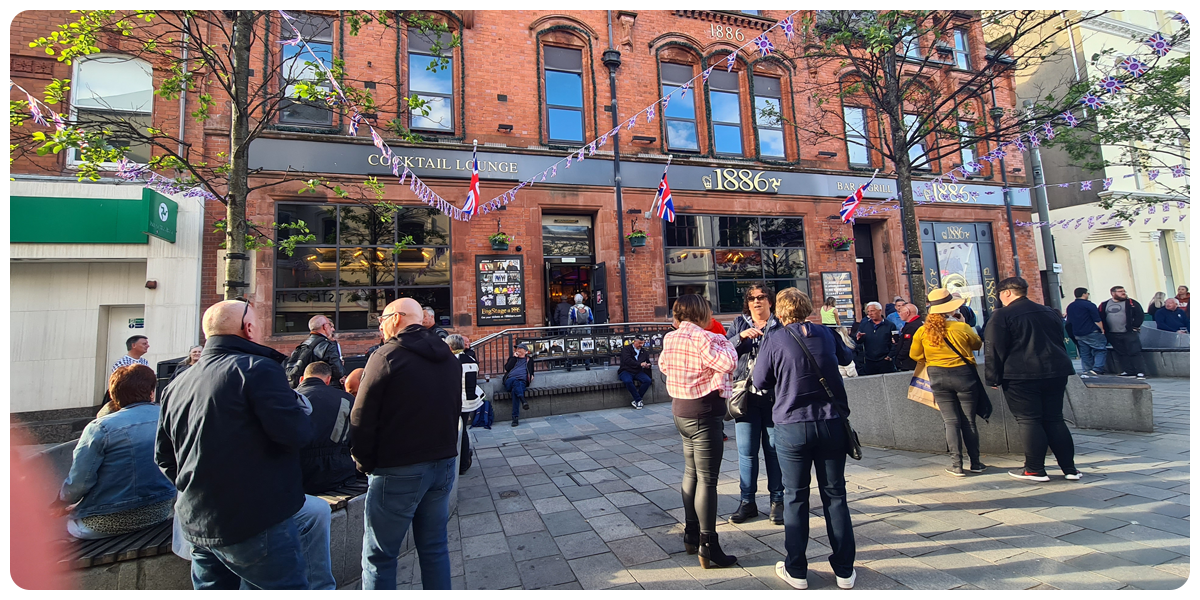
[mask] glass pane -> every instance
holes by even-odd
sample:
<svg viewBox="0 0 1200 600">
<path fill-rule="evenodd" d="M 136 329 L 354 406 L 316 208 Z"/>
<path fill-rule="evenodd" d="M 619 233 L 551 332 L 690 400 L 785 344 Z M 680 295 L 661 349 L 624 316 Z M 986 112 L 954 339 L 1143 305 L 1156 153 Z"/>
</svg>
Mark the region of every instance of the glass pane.
<svg viewBox="0 0 1200 600">
<path fill-rule="evenodd" d="M 715 263 L 717 278 L 722 279 L 754 277 L 761 277 L 763 272 L 761 252 L 756 250 L 743 249 L 715 250 Z"/>
<path fill-rule="evenodd" d="M 962 69 L 970 69 L 969 58 L 969 48 L 964 30 L 955 30 L 954 35 L 955 50 L 956 66 Z"/>
<path fill-rule="evenodd" d="M 328 244 L 332 245 L 337 243 L 337 234 L 336 207 L 327 205 L 301 204 L 291 204 L 279 203 L 277 223 L 284 224 L 302 221 L 316 239 L 308 244 Z M 291 235 L 300 235 L 301 231 L 281 227 L 278 233 L 279 242 Z"/>
<path fill-rule="evenodd" d="M 391 248 L 344 248 L 339 251 L 340 264 L 339 281 L 339 286 L 354 286 L 358 285 L 367 286 L 389 285 L 394 282 L 394 269 L 396 265 Z"/>
<path fill-rule="evenodd" d="M 668 147 L 673 149 L 692 150 L 698 150 L 697 128 L 694 122 L 671 120 L 667 120 Z"/>
<path fill-rule="evenodd" d="M 412 129 L 432 129 L 453 131 L 452 102 L 450 98 L 421 95 L 417 96 L 426 102 L 424 108 L 412 111 Z M 428 111 L 427 115 L 421 113 Z"/>
<path fill-rule="evenodd" d="M 399 269 L 398 279 L 399 285 L 450 285 L 450 253 L 448 248 L 410 248 L 401 252 L 396 262 Z"/>
<path fill-rule="evenodd" d="M 727 72 L 723 70 L 715 70 L 710 74 L 709 81 L 710 89 L 736 93 L 739 91 L 738 74 L 733 72 Z"/>
<path fill-rule="evenodd" d="M 438 40 L 442 49 L 442 53 L 448 55 L 450 51 L 448 47 L 452 40 L 452 34 L 448 33 L 443 33 L 436 36 L 431 32 L 423 32 L 418 28 L 408 28 L 408 38 L 409 48 L 411 52 L 430 52 L 434 42 Z"/>
<path fill-rule="evenodd" d="M 724 92 L 713 92 L 710 94 L 711 104 L 712 118 L 714 122 L 740 124 L 740 112 L 738 98 L 737 94 Z"/>
<path fill-rule="evenodd" d="M 942 286 L 953 293 L 958 292 L 962 298 L 967 298 L 971 308 L 979 314 L 983 314 L 983 306 L 984 290 L 978 254 L 978 244 L 961 243 L 937 243 L 936 246 Z"/>
<path fill-rule="evenodd" d="M 716 152 L 722 154 L 742 154 L 741 136 L 740 126 L 715 125 L 714 130 L 714 138 Z"/>
<path fill-rule="evenodd" d="M 342 206 L 340 227 L 341 245 L 366 245 L 370 246 L 389 245 L 394 244 L 393 229 L 393 224 L 384 221 L 382 211 L 373 206 Z"/>
<path fill-rule="evenodd" d="M 768 247 L 803 247 L 804 238 L 803 227 L 803 220 L 799 218 L 763 218 L 761 224 L 762 245 Z"/>
<path fill-rule="evenodd" d="M 664 87 L 671 83 L 671 87 L 677 87 L 692 79 L 694 75 L 693 66 L 672 64 L 666 63 L 660 63 L 661 76 Z"/>
<path fill-rule="evenodd" d="M 71 85 L 72 89 L 74 107 L 149 113 L 152 109 L 153 99 L 153 80 L 149 64 L 142 61 L 121 56 L 102 56 L 81 61 L 78 65 L 75 80 Z"/>
<path fill-rule="evenodd" d="M 550 105 L 582 108 L 582 79 L 580 74 L 546 70 L 546 91 L 547 103 Z"/>
<path fill-rule="evenodd" d="M 711 279 L 714 275 L 714 270 L 711 250 L 707 249 L 695 248 L 691 249 L 672 249 L 666 253 L 666 277 L 671 280 L 692 280 Z"/>
<path fill-rule="evenodd" d="M 280 333 L 308 333 L 308 322 L 314 316 L 320 314 L 332 317 L 335 312 L 335 290 L 302 290 L 300 291 L 276 291 L 274 296 L 274 331 Z M 342 328 L 335 324 L 338 329 Z"/>
<path fill-rule="evenodd" d="M 677 214 L 675 223 L 665 223 L 665 247 L 707 246 L 713 244 L 712 225 L 711 217 L 700 215 L 681 215 Z"/>
<path fill-rule="evenodd" d="M 864 165 L 868 164 L 869 160 L 867 147 L 861 141 L 861 139 L 847 138 L 847 150 L 849 163 L 855 165 Z"/>
<path fill-rule="evenodd" d="M 758 126 L 763 127 L 781 127 L 780 112 L 780 105 L 779 100 L 757 96 L 755 98 L 755 121 Z"/>
<path fill-rule="evenodd" d="M 668 117 L 680 118 L 694 120 L 696 116 L 694 105 L 694 93 L 690 92 L 682 96 L 682 90 L 674 86 L 663 85 L 662 95 L 666 96 L 670 92 L 670 99 L 665 114 Z"/>
<path fill-rule="evenodd" d="M 292 15 L 297 24 L 297 28 L 304 39 L 310 42 L 317 41 L 331 42 L 333 33 L 332 21 L 330 17 L 306 13 L 299 13 Z M 289 39 L 294 35 L 290 27 L 284 26 L 283 30 L 287 33 L 282 34 L 284 39 Z"/>
<path fill-rule="evenodd" d="M 409 236 L 413 237 L 413 245 L 420 246 L 448 246 L 450 242 L 450 230 L 449 217 L 435 208 L 417 207 L 401 207 L 395 216 L 399 237 Z"/>
<path fill-rule="evenodd" d="M 378 328 L 378 317 L 383 313 L 386 306 L 397 298 L 394 289 L 364 289 L 342 289 L 337 293 L 339 313 L 335 327 L 340 331 L 370 330 Z"/>
<path fill-rule="evenodd" d="M 562 48 L 547 46 L 545 49 L 545 63 L 548 68 L 563 69 L 573 71 L 582 71 L 582 51 L 577 49 Z"/>
<path fill-rule="evenodd" d="M 809 295 L 809 285 L 807 279 L 783 279 L 781 280 L 767 280 L 765 283 L 773 289 L 777 293 L 782 290 L 791 287 L 795 288 Z M 819 310 L 821 302 L 814 300 L 814 313 Z"/>
<path fill-rule="evenodd" d="M 552 140 L 575 141 L 583 141 L 582 111 L 576 110 L 549 109 L 549 136 Z"/>
<path fill-rule="evenodd" d="M 288 256 L 282 251 L 276 251 L 275 279 L 277 288 L 333 287 L 335 283 L 336 267 L 334 260 L 335 250 L 331 248 L 298 247 L 292 256 Z"/>
<path fill-rule="evenodd" d="M 754 76 L 754 92 L 756 96 L 764 96 L 774 98 L 781 98 L 781 83 L 779 79 L 760 76 Z"/>
<path fill-rule="evenodd" d="M 449 95 L 453 93 L 453 74 L 452 63 L 443 68 L 437 65 L 435 71 L 428 70 L 431 64 L 435 64 L 436 59 L 432 56 L 419 54 L 409 54 L 409 76 L 410 92 L 429 92 Z"/>
<path fill-rule="evenodd" d="M 287 123 L 313 125 L 330 125 L 332 121 L 332 111 L 319 105 L 283 98 L 280 103 L 280 122 Z"/>
<path fill-rule="evenodd" d="M 543 252 L 544 256 L 587 256 L 592 254 L 592 249 L 590 237 L 590 227 L 583 225 L 556 225 L 542 225 Z"/>
<path fill-rule="evenodd" d="M 751 280 L 738 280 L 718 281 L 717 286 L 719 303 L 714 312 L 723 313 L 741 313 L 745 307 L 745 294 L 751 285 L 764 283 L 758 279 Z"/>
<path fill-rule="evenodd" d="M 854 107 L 844 107 L 844 116 L 847 136 L 865 137 L 867 130 L 865 124 L 865 110 Z"/>
<path fill-rule="evenodd" d="M 697 294 L 703 297 L 711 303 L 715 298 L 715 283 L 711 281 L 704 281 L 681 283 L 676 283 L 668 280 L 667 287 L 667 305 L 669 310 L 669 314 L 671 314 L 674 302 L 679 296 L 687 294 Z"/>
<path fill-rule="evenodd" d="M 963 169 L 969 172 L 974 172 L 977 170 L 967 165 L 975 161 L 975 151 L 970 147 L 965 146 L 961 148 L 961 153 Z"/>
<path fill-rule="evenodd" d="M 909 158 L 914 167 L 920 166 L 924 166 L 925 161 L 923 157 L 925 153 L 923 141 L 919 139 L 909 148 Z M 914 115 L 904 115 L 904 123 L 909 139 L 913 139 L 917 134 L 916 130 L 917 117 Z"/>
<path fill-rule="evenodd" d="M 144 164 L 151 158 L 152 146 L 146 142 L 140 142 L 133 135 L 133 130 L 145 135 L 153 123 L 151 114 L 146 113 L 114 112 L 95 110 L 81 110 L 76 110 L 76 119 L 81 127 L 94 130 L 102 128 L 107 128 L 114 133 L 106 139 L 108 146 L 115 148 L 126 147 L 125 157 L 137 163 Z"/>
<path fill-rule="evenodd" d="M 286 84 L 298 81 L 312 81 L 316 76 L 316 69 L 314 55 L 319 58 L 326 67 L 330 67 L 332 63 L 332 46 L 329 44 L 309 42 L 308 46 L 313 50 L 311 54 L 301 46 L 292 46 L 284 45 L 282 51 L 282 66 L 281 71 Z M 308 65 L 309 61 L 315 64 L 312 66 Z"/>
<path fill-rule="evenodd" d="M 785 155 L 783 132 L 777 129 L 759 129 L 760 154 L 763 156 L 778 157 L 784 157 Z"/>
<path fill-rule="evenodd" d="M 731 247 L 758 246 L 760 237 L 758 221 L 758 217 L 716 217 L 718 238 L 716 246 Z"/>
<path fill-rule="evenodd" d="M 786 277 L 805 278 L 807 274 L 803 250 L 765 249 L 762 254 L 764 276 L 770 278 Z"/>
<path fill-rule="evenodd" d="M 449 287 L 411 288 L 400 287 L 398 298 L 412 298 L 424 306 L 429 306 L 435 310 L 435 320 L 438 325 L 445 327 L 451 327 L 451 292 Z"/>
</svg>

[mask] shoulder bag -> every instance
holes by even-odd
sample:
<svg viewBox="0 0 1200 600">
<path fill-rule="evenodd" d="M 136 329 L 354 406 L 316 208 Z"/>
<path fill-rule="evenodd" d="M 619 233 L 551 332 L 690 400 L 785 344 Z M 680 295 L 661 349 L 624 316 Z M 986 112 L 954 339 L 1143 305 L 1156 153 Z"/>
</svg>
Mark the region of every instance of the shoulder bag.
<svg viewBox="0 0 1200 600">
<path fill-rule="evenodd" d="M 970 367 L 975 379 L 975 385 L 979 399 L 977 403 L 976 414 L 988 422 L 993 412 L 993 408 L 985 386 L 979 376 L 977 367 L 965 358 L 964 354 L 959 351 L 950 340 L 948 336 L 944 340 L 946 344 L 959 358 L 963 360 L 965 365 Z"/>
<path fill-rule="evenodd" d="M 730 399 L 726 403 L 727 410 L 724 420 L 731 421 L 742 417 L 747 413 L 752 396 L 757 394 L 757 390 L 753 386 L 751 379 L 757 355 L 757 348 L 754 348 L 747 362 L 746 377 L 734 382 Z"/>
<path fill-rule="evenodd" d="M 817 375 L 820 382 L 830 399 L 836 399 L 826 380 L 820 371 L 815 358 L 804 342 L 789 329 L 785 326 L 782 328 L 789 333 L 802 349 Z M 847 416 L 843 419 L 847 440 L 847 455 L 854 460 L 861 460 L 862 456 L 862 451 L 858 436 L 852 427 Z"/>
</svg>

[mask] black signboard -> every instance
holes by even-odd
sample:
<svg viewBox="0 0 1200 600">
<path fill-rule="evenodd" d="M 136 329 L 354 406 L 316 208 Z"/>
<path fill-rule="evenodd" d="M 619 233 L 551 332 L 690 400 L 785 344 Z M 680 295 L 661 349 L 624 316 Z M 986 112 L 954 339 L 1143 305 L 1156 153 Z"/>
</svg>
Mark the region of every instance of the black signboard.
<svg viewBox="0 0 1200 600">
<path fill-rule="evenodd" d="M 477 290 L 477 325 L 526 324 L 526 296 L 523 284 L 524 258 L 518 255 L 493 255 L 489 256 L 476 256 Z"/>
<path fill-rule="evenodd" d="M 822 284 L 824 297 L 834 297 L 840 322 L 854 321 L 855 316 L 854 311 L 855 307 L 853 295 L 853 286 L 850 272 L 821 272 Z"/>
</svg>

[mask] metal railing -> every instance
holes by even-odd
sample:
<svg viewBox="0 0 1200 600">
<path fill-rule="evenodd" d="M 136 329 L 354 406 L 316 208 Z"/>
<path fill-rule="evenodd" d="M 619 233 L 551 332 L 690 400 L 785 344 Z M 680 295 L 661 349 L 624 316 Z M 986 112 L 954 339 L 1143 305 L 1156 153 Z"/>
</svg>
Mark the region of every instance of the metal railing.
<svg viewBox="0 0 1200 600">
<path fill-rule="evenodd" d="M 608 324 L 518 328 L 508 329 L 487 335 L 470 343 L 480 366 L 479 374 L 488 378 L 503 375 L 505 362 L 513 355 L 514 344 L 523 343 L 533 350 L 535 372 L 580 367 L 611 365 L 617 360 L 624 344 L 629 342 L 639 333 L 647 339 L 645 349 L 653 356 L 662 350 L 662 337 L 673 328 L 671 323 L 657 322 L 639 322 L 635 323 L 612 323 Z"/>
</svg>

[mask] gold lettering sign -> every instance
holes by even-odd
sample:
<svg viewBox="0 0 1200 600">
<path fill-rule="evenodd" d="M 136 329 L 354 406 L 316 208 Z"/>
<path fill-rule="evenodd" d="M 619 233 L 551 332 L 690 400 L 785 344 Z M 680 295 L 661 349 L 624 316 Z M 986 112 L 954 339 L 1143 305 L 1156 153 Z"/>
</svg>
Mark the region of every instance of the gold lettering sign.
<svg viewBox="0 0 1200 600">
<path fill-rule="evenodd" d="M 882 182 L 878 183 L 873 183 L 867 187 L 865 191 L 886 193 L 893 193 L 894 189 L 890 182 Z M 860 184 L 839 181 L 836 183 L 837 191 L 855 192 Z"/>
<path fill-rule="evenodd" d="M 473 170 L 470 159 L 455 159 L 453 164 L 446 158 L 429 158 L 418 156 L 406 156 L 394 155 L 389 158 L 377 153 L 368 156 L 367 161 L 370 166 L 390 166 L 394 163 L 402 167 L 427 169 L 432 170 L 457 171 L 469 173 Z M 518 167 L 516 162 L 499 162 L 479 160 L 479 172 L 496 172 L 514 174 L 518 174 Z"/>
<path fill-rule="evenodd" d="M 972 240 L 972 233 L 960 226 L 954 225 L 946 227 L 941 234 L 941 238 L 945 240 Z"/>
<path fill-rule="evenodd" d="M 755 172 L 748 169 L 739 170 L 730 168 L 713 170 L 713 175 L 702 176 L 702 181 L 706 190 L 715 191 L 734 191 L 768 193 L 777 193 L 783 180 L 773 177 L 766 177 L 764 172 L 760 171 Z"/>
<path fill-rule="evenodd" d="M 928 200 L 939 202 L 966 203 L 972 202 L 972 199 L 966 189 L 965 185 L 960 184 L 944 183 L 940 184 L 934 183 L 926 184 L 932 188 L 932 192 L 931 196 Z M 930 195 L 927 191 L 925 195 Z"/>
<path fill-rule="evenodd" d="M 740 42 L 744 42 L 746 38 L 741 28 L 736 28 L 729 26 L 724 26 L 716 23 L 710 25 L 710 37 L 713 39 L 720 39 Z"/>
</svg>

